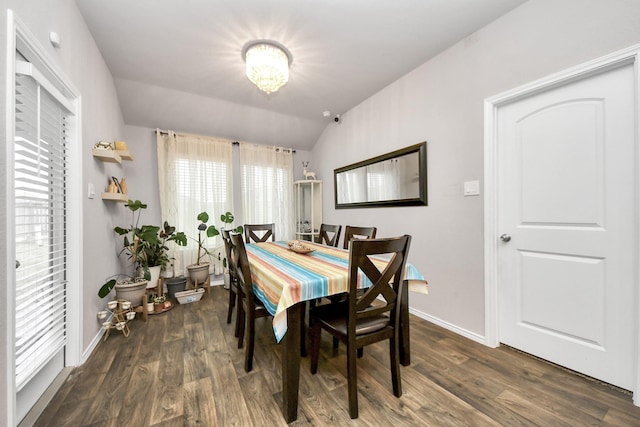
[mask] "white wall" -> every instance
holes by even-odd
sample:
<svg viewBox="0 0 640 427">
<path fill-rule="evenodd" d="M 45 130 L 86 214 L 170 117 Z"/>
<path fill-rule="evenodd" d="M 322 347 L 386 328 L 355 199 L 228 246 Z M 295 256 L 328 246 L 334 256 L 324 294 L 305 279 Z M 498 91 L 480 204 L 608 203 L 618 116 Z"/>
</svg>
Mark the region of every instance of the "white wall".
<svg viewBox="0 0 640 427">
<path fill-rule="evenodd" d="M 86 182 L 95 182 L 99 188 L 105 181 L 106 176 L 115 173 L 112 166 L 96 162 L 91 155 L 92 146 L 101 139 L 114 140 L 122 134 L 123 122 L 112 78 L 73 0 L 6 0 L 0 10 L 0 44 L 2 52 L 0 56 L 0 79 L 3 83 L 0 90 L 0 110 L 5 118 L 7 94 L 5 89 L 6 73 L 6 28 L 7 8 L 12 9 L 20 20 L 25 24 L 38 40 L 41 47 L 67 76 L 82 94 L 82 135 L 83 187 L 86 192 Z M 105 303 L 97 297 L 97 290 L 106 277 L 117 270 L 112 225 L 116 211 L 113 206 L 98 199 L 88 200 L 85 193 L 83 197 L 83 223 L 70 225 L 82 228 L 84 236 L 84 253 L 82 277 L 83 301 L 83 329 L 81 348 L 86 349 L 101 327 L 95 314 Z M 10 414 L 7 393 L 11 389 L 4 386 L 12 381 L 6 374 L 13 344 L 7 338 L 5 315 L 13 303 L 3 296 L 0 300 L 0 348 L 7 349 L 0 356 L 0 414 Z M 59 49 L 54 49 L 48 40 L 50 31 L 57 31 L 63 43 Z M 4 156 L 0 156 L 0 184 L 6 189 L 6 169 L 8 165 L 4 164 Z M 3 208 L 0 214 L 0 225 L 6 230 L 6 213 Z M 6 258 L 1 256 L 0 270 L 7 271 Z M 9 249 L 2 238 L 0 253 L 5 254 Z M 4 118 L 0 129 L 6 130 Z M 0 197 L 6 197 L 3 190 Z"/>
<path fill-rule="evenodd" d="M 580 63 L 640 42 L 640 2 L 636 0 L 535 0 L 526 3 L 416 69 L 346 113 L 340 125 L 329 125 L 313 149 L 313 156 L 323 176 L 330 177 L 332 169 L 426 140 L 428 156 L 428 207 L 334 210 L 332 185 L 324 185 L 324 222 L 378 227 L 379 237 L 410 233 L 413 237 L 410 259 L 430 282 L 430 295 L 410 294 L 411 307 L 426 316 L 481 340 L 484 333 L 483 197 L 463 197 L 463 181 L 483 179 L 483 100 L 492 95 Z"/>
</svg>

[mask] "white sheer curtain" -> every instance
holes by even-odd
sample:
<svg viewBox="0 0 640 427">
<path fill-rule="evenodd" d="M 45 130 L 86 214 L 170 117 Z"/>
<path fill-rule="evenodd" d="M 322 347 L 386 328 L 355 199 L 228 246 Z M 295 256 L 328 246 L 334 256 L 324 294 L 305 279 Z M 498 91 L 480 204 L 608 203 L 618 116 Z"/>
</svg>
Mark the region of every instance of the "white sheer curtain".
<svg viewBox="0 0 640 427">
<path fill-rule="evenodd" d="M 171 248 L 174 259 L 175 275 L 186 275 L 186 266 L 196 262 L 197 252 L 197 215 L 205 210 L 210 216 L 209 225 L 215 224 L 219 230 L 222 226 L 220 215 L 228 211 L 233 211 L 232 141 L 223 139 L 176 133 L 169 130 L 166 134 L 157 130 L 157 148 L 160 200 L 162 218 L 190 237 L 187 248 Z M 223 247 L 220 237 L 208 238 L 207 246 L 210 250 Z M 219 273 L 221 265 L 216 258 L 211 260 L 210 273 Z"/>
<path fill-rule="evenodd" d="M 277 147 L 263 146 L 247 143 L 240 143 L 240 157 L 241 181 L 244 223 L 275 223 L 275 235 L 277 240 L 285 240 L 292 239 L 294 234 L 293 203 L 293 154 L 291 150 Z"/>
<path fill-rule="evenodd" d="M 368 201 L 393 200 L 397 200 L 401 198 L 401 183 L 402 181 L 400 165 L 397 159 L 391 159 L 386 161 L 377 163 L 367 166 Z"/>
</svg>

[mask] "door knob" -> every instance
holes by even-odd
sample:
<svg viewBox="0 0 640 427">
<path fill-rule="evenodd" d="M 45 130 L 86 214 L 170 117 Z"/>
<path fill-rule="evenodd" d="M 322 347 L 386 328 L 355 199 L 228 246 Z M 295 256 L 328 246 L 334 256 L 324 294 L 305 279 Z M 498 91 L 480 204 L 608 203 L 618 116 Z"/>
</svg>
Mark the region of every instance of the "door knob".
<svg viewBox="0 0 640 427">
<path fill-rule="evenodd" d="M 511 240 L 511 236 L 507 234 L 503 234 L 500 236 L 500 240 L 504 242 L 509 242 Z"/>
</svg>

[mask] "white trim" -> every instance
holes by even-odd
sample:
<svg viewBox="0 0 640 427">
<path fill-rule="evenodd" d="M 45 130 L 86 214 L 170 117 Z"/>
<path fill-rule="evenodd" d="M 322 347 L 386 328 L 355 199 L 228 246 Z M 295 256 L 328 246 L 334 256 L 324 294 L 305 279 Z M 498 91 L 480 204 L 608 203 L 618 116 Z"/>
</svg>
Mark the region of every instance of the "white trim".
<svg viewBox="0 0 640 427">
<path fill-rule="evenodd" d="M 497 135 L 496 131 L 499 107 L 535 93 L 572 82 L 627 64 L 633 64 L 635 75 L 635 105 L 636 113 L 635 136 L 636 158 L 635 168 L 636 186 L 636 208 L 635 217 L 636 229 L 635 243 L 636 253 L 640 253 L 640 143 L 639 139 L 640 113 L 639 103 L 640 91 L 639 65 L 640 45 L 636 45 L 532 82 L 486 99 L 484 105 L 484 124 L 485 128 L 484 141 L 484 172 L 485 190 L 484 222 L 485 282 L 485 332 L 488 346 L 497 347 L 500 341 L 498 310 L 498 280 L 497 237 L 500 232 L 498 228 L 498 171 Z M 634 349 L 634 378 L 633 401 L 636 406 L 640 406 L 640 260 L 636 260 L 634 272 L 635 292 L 634 334 L 635 338 Z"/>
<path fill-rule="evenodd" d="M 7 425 L 13 426 L 17 424 L 16 417 L 16 392 L 15 369 L 15 304 L 11 303 L 15 298 L 14 287 L 5 285 L 4 303 L 6 308 L 6 331 L 7 343 L 5 351 L 6 369 L 6 395 Z M 16 25 L 12 9 L 7 9 L 6 93 L 5 141 L 14 141 L 15 103 L 15 97 L 13 93 L 15 86 L 15 69 L 14 65 L 16 45 Z M 13 157 L 13 145 L 5 142 L 6 176 L 6 183 L 5 188 L 6 200 L 5 213 L 6 217 L 5 248 L 11 248 L 15 239 L 15 220 L 14 216 L 15 208 L 14 199 L 8 196 L 12 194 L 14 182 Z M 7 269 L 5 283 L 15 283 L 15 251 L 6 250 L 6 257 Z"/>
<path fill-rule="evenodd" d="M 15 14 L 11 9 L 7 9 L 7 26 L 6 141 L 13 141 L 14 137 L 15 106 L 14 101 L 16 62 L 15 53 L 18 46 L 27 51 L 27 59 L 35 64 L 60 94 L 64 95 L 68 101 L 66 105 L 74 116 L 69 119 L 74 123 L 70 126 L 69 143 L 70 155 L 68 214 L 69 232 L 67 236 L 68 247 L 67 314 L 67 330 L 68 340 L 65 352 L 65 367 L 76 366 L 82 361 L 82 307 L 83 295 L 81 283 L 81 276 L 83 261 L 82 216 L 82 157 L 81 102 L 80 93 L 52 58 L 41 48 L 37 39 Z M 7 304 L 7 335 L 8 343 L 6 351 L 7 357 L 7 425 L 16 425 L 16 403 L 14 333 L 14 323 L 15 311 L 14 304 Z M 11 248 L 15 239 L 14 204 L 13 197 L 7 197 L 6 215 L 7 219 L 6 245 Z M 10 196 L 13 192 L 13 168 L 8 166 L 13 164 L 13 144 L 6 144 L 7 173 L 6 194 Z M 11 286 L 6 286 L 6 301 L 15 301 L 15 295 Z M 7 283 L 15 283 L 15 269 L 7 268 Z M 15 265 L 15 257 L 13 251 L 7 251 L 7 267 Z"/>
<path fill-rule="evenodd" d="M 465 329 L 461 328 L 458 326 L 445 321 L 439 318 L 430 315 L 421 311 L 411 308 L 410 307 L 409 312 L 422 319 L 446 329 L 471 340 L 477 342 L 481 344 L 486 344 L 486 339 L 481 335 Z"/>
</svg>

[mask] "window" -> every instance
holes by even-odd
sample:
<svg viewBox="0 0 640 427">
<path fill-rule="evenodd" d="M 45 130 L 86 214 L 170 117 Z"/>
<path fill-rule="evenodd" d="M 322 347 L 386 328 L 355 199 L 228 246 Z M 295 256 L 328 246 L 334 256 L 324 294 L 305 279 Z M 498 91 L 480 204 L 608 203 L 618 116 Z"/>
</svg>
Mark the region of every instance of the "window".
<svg viewBox="0 0 640 427">
<path fill-rule="evenodd" d="M 68 166 L 66 129 L 70 110 L 64 106 L 59 97 L 53 95 L 42 86 L 43 78 L 28 62 L 18 61 L 15 85 L 14 192 L 15 200 L 15 255 L 16 259 L 15 290 L 16 307 L 15 328 L 16 387 L 19 391 L 46 364 L 65 347 L 67 340 L 66 332 L 67 234 L 66 210 L 67 206 Z"/>
<path fill-rule="evenodd" d="M 210 216 L 209 225 L 215 225 L 221 229 L 220 215 L 233 210 L 232 155 L 231 141 L 198 136 L 177 134 L 170 131 L 166 133 L 157 132 L 160 197 L 162 217 L 171 225 L 194 239 L 197 234 L 197 215 L 205 210 Z M 174 266 L 176 275 L 185 274 L 185 267 L 196 262 L 197 252 L 197 244 L 193 239 L 189 239 L 188 247 L 184 248 L 172 248 L 171 254 L 175 259 Z M 221 266 L 216 257 L 208 260 L 211 264 L 211 273 L 219 273 Z M 208 239 L 207 246 L 210 248 L 222 248 L 221 238 Z"/>
<path fill-rule="evenodd" d="M 293 233 L 293 153 L 288 149 L 245 143 L 241 143 L 240 148 L 241 187 L 244 221 L 246 223 L 275 223 L 275 234 L 277 240 L 287 240 L 292 239 Z"/>
</svg>

